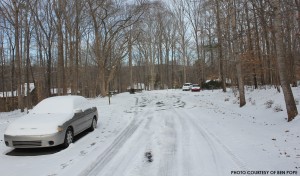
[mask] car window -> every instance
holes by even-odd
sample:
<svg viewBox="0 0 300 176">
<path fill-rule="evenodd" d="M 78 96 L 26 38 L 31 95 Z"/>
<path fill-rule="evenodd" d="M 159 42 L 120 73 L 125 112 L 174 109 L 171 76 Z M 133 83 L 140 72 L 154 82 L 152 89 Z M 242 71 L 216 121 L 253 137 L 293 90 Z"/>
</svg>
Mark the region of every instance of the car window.
<svg viewBox="0 0 300 176">
<path fill-rule="evenodd" d="M 31 112 L 34 113 L 38 114 L 43 113 L 74 113 L 74 110 L 77 109 L 82 109 L 83 111 L 87 109 L 88 104 L 86 99 L 82 97 L 78 96 L 74 97 L 76 96 L 70 97 L 72 96 L 62 96 L 60 97 L 54 97 L 48 98 L 42 101 L 35 106 Z"/>
<path fill-rule="evenodd" d="M 87 100 L 86 98 L 82 97 L 78 97 L 74 103 L 74 108 L 77 109 L 82 109 L 82 111 L 84 111 L 90 108 L 91 106 Z"/>
<path fill-rule="evenodd" d="M 53 99 L 49 98 L 51 99 L 46 99 L 37 104 L 34 108 L 33 107 L 32 113 L 40 114 L 41 113 L 72 113 L 73 109 L 73 107 L 72 102 L 64 100 L 65 101 L 60 101 L 57 99 Z"/>
</svg>

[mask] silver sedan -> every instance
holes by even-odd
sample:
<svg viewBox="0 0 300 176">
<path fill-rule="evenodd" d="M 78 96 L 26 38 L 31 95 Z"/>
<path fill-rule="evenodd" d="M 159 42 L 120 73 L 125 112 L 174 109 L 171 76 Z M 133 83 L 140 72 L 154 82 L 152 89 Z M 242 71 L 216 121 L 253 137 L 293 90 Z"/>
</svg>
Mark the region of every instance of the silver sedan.
<svg viewBox="0 0 300 176">
<path fill-rule="evenodd" d="M 8 126 L 4 134 L 4 138 L 6 146 L 17 148 L 26 148 L 49 147 L 61 145 L 67 148 L 73 141 L 74 136 L 88 129 L 92 131 L 97 127 L 98 115 L 97 108 L 90 106 L 88 101 L 84 97 L 78 96 L 57 96 L 45 99 L 35 106 L 32 111 L 28 114 L 19 118 Z"/>
</svg>

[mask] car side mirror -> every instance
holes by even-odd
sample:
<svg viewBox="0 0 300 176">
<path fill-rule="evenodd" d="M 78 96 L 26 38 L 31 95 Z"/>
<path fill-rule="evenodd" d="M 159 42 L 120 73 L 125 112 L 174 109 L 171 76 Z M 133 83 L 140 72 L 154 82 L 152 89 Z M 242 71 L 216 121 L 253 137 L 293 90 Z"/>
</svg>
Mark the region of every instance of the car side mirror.
<svg viewBox="0 0 300 176">
<path fill-rule="evenodd" d="M 82 109 L 76 109 L 75 108 L 74 113 L 82 113 L 83 112 Z"/>
</svg>

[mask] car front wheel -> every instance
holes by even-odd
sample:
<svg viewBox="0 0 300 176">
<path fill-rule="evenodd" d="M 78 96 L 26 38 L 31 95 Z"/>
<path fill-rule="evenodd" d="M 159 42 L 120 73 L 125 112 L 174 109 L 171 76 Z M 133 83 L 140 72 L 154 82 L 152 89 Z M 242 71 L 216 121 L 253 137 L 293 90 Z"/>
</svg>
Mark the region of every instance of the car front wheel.
<svg viewBox="0 0 300 176">
<path fill-rule="evenodd" d="M 72 129 L 69 127 L 66 132 L 64 141 L 63 145 L 66 149 L 73 141 L 73 139 L 74 135 Z"/>
<path fill-rule="evenodd" d="M 97 126 L 97 122 L 96 118 L 93 118 L 92 123 L 90 129 L 90 131 L 94 131 L 94 130 Z"/>
</svg>

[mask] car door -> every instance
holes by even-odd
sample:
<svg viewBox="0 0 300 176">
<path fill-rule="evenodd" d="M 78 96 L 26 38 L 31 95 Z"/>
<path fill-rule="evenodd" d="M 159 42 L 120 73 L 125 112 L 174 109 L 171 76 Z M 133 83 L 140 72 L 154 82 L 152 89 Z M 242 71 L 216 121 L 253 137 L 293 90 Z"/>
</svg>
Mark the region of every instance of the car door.
<svg viewBox="0 0 300 176">
<path fill-rule="evenodd" d="M 94 112 L 93 114 L 94 110 L 91 108 L 87 109 L 84 111 L 84 118 L 83 116 L 84 120 L 83 125 L 84 127 L 82 128 L 86 129 L 90 127 L 92 123 L 93 116 Z"/>
<path fill-rule="evenodd" d="M 81 132 L 85 129 L 85 112 L 79 111 L 78 111 L 74 113 L 73 122 L 74 133 L 75 135 Z"/>
</svg>

